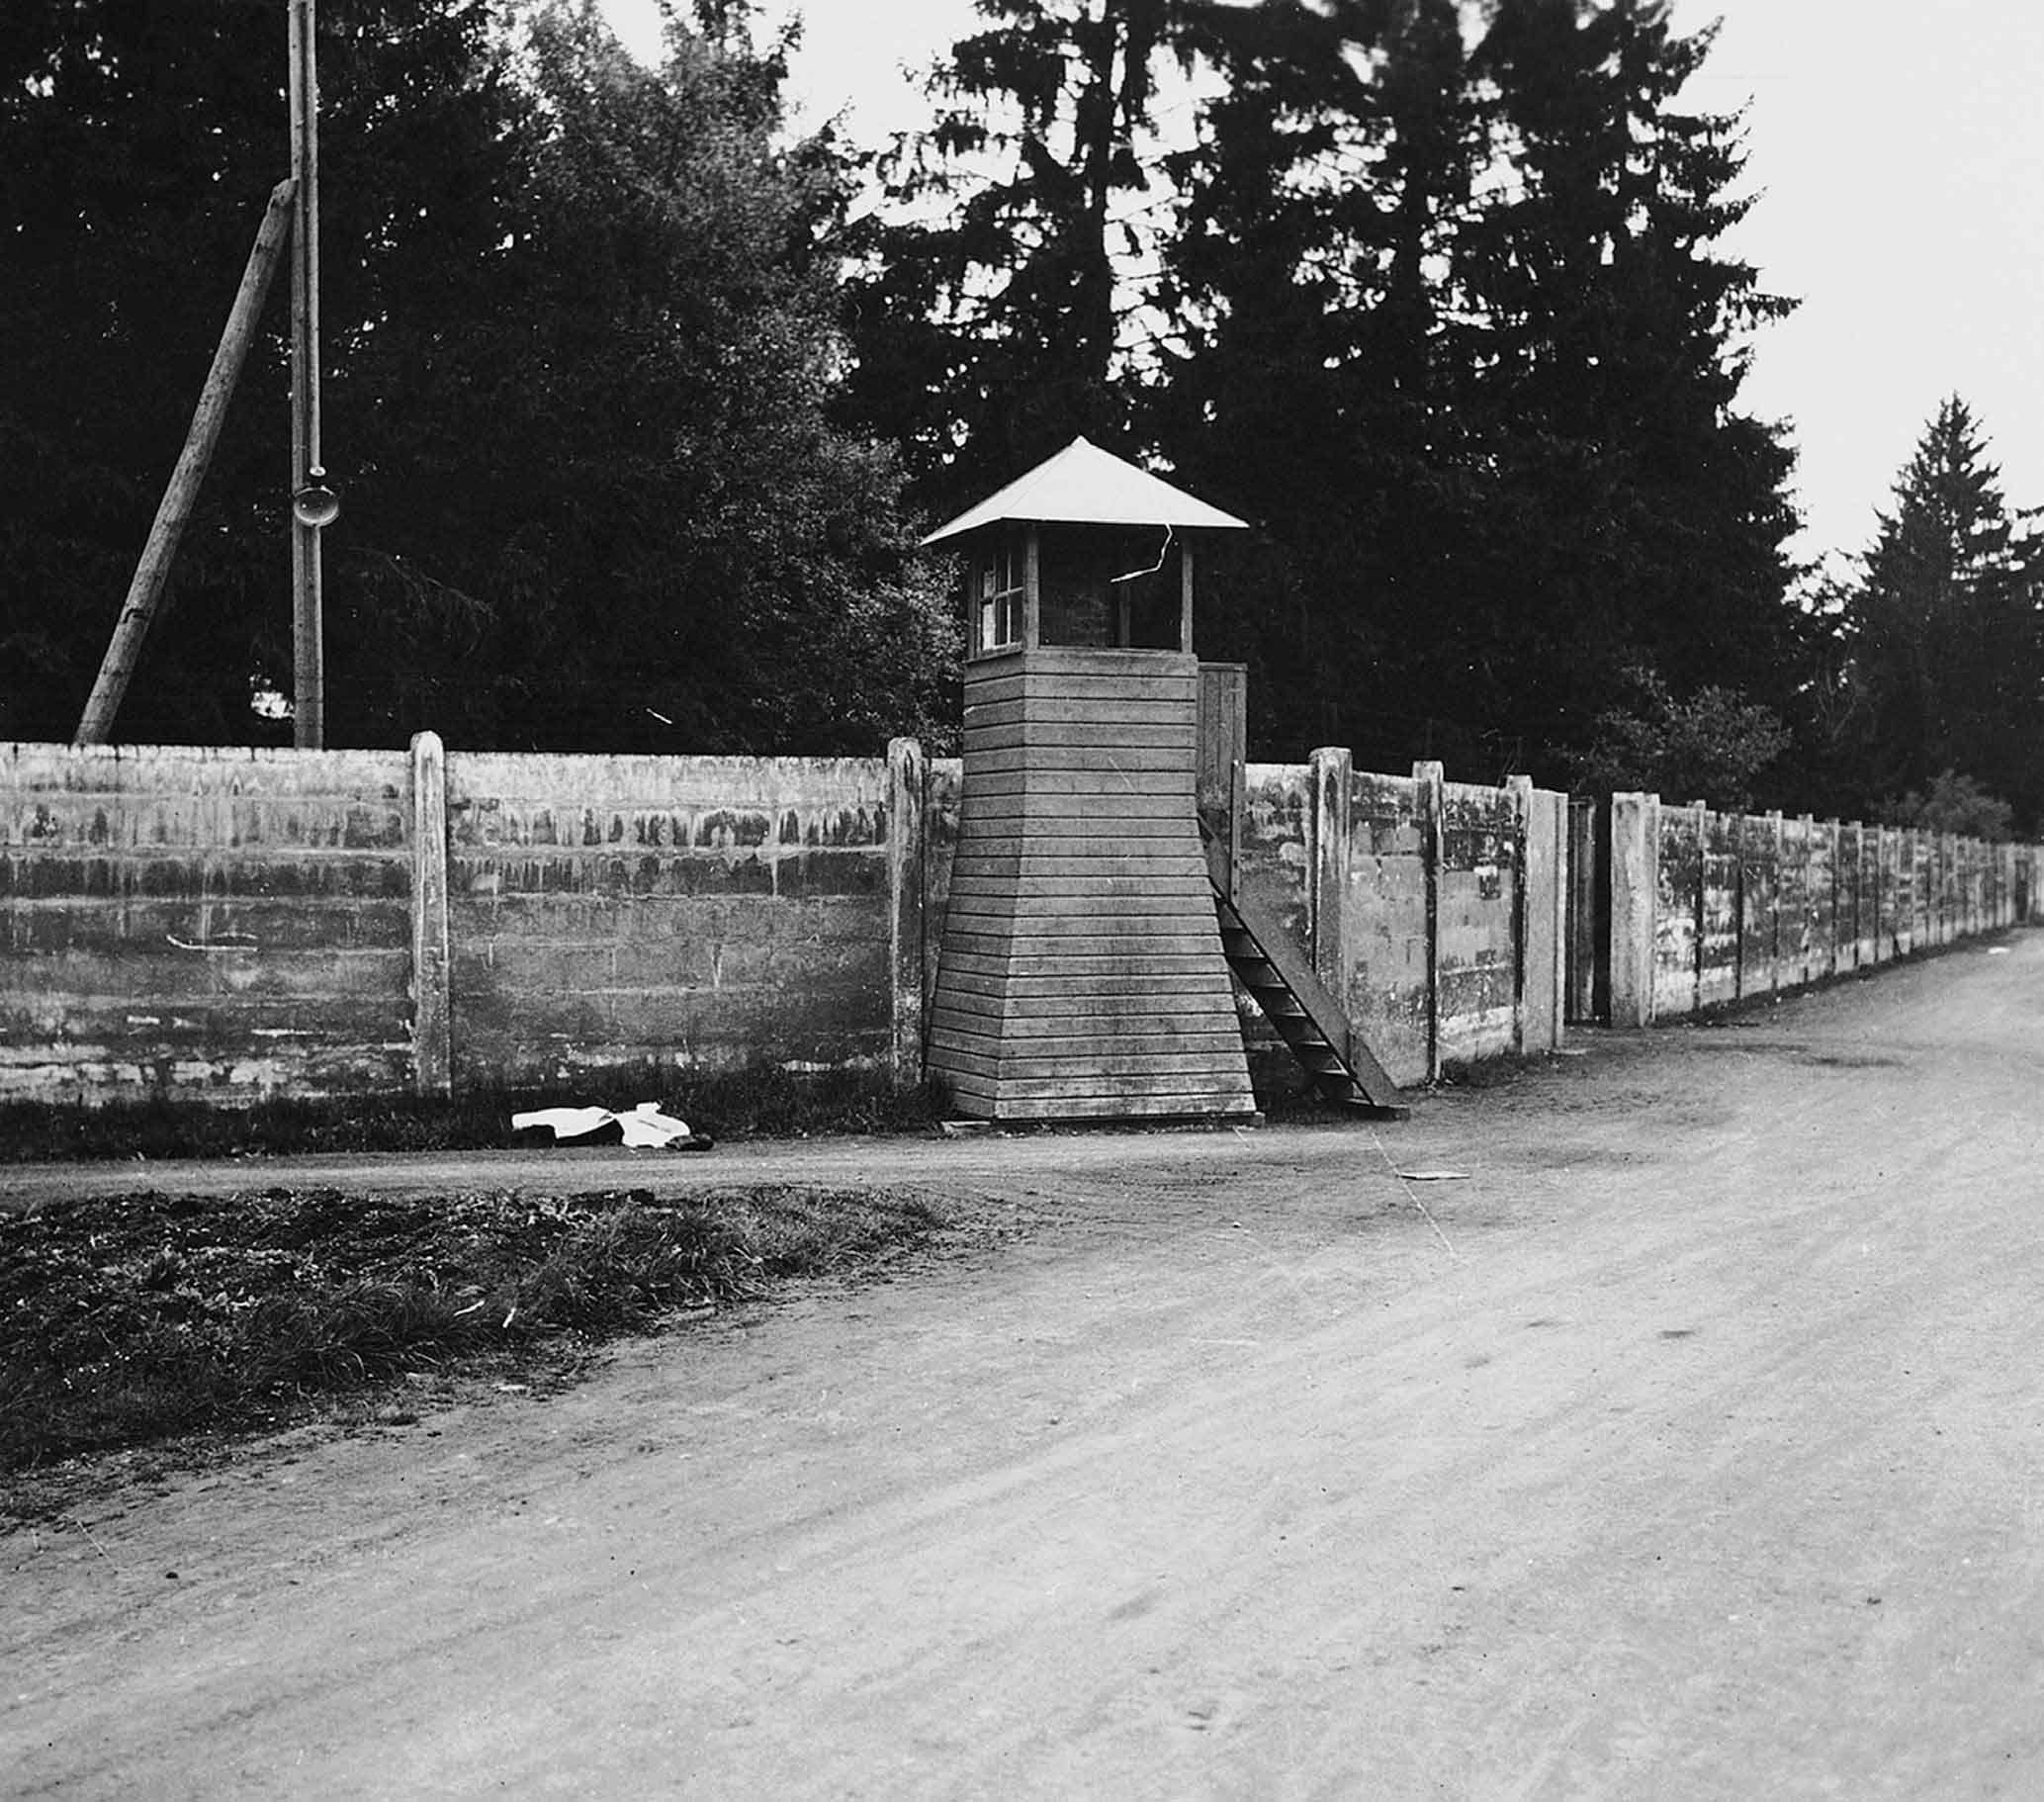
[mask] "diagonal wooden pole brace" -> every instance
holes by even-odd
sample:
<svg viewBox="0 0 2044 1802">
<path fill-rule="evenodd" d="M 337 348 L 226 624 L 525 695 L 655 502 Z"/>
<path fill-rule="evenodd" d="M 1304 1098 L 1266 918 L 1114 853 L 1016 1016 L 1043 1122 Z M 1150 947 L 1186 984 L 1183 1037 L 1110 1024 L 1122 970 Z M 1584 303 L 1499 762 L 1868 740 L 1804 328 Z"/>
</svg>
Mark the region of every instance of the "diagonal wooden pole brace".
<svg viewBox="0 0 2044 1802">
<path fill-rule="evenodd" d="M 181 455 L 165 491 L 73 742 L 82 745 L 106 743 L 137 663 L 142 643 L 158 605 L 180 538 L 191 514 L 277 266 L 291 230 L 296 183 L 288 177 L 272 191 L 257 237 L 194 414 Z"/>
</svg>

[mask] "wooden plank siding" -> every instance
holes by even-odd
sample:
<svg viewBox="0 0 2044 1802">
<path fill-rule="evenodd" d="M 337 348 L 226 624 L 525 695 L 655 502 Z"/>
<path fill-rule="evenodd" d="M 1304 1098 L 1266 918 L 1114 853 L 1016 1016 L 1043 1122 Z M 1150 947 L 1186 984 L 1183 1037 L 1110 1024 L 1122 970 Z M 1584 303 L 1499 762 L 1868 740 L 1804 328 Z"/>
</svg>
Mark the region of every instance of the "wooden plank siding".
<svg viewBox="0 0 2044 1802">
<path fill-rule="evenodd" d="M 962 1113 L 1003 1121 L 1252 1114 L 1255 1108 L 1195 808 L 1198 662 L 1181 653 L 1041 647 L 975 661 L 966 676 L 963 787 L 957 841 L 930 1021 L 930 1062 Z"/>
</svg>

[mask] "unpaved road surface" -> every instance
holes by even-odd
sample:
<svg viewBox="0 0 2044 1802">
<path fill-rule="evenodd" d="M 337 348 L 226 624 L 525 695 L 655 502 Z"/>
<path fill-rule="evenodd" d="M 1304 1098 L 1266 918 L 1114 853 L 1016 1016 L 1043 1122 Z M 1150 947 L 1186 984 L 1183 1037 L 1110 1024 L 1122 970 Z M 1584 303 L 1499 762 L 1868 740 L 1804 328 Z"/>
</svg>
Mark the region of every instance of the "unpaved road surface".
<svg viewBox="0 0 2044 1802">
<path fill-rule="evenodd" d="M 73 1528 L 0 1540 L 0 1792 L 19 1797 L 1706 1798 L 2044 1797 L 2044 933 L 1963 951 L 1716 1026 L 1598 1036 L 1502 1088 L 1431 1098 L 1402 1126 L 755 1150 L 660 1166 L 662 1184 L 760 1175 L 911 1177 L 974 1197 L 972 1241 L 927 1268 L 628 1347 L 564 1397 L 478 1397 L 379 1437 L 296 1436 L 262 1455 L 93 1502 Z M 1466 1171 L 1465 1180 L 1401 1181 L 1392 1168 Z"/>
</svg>

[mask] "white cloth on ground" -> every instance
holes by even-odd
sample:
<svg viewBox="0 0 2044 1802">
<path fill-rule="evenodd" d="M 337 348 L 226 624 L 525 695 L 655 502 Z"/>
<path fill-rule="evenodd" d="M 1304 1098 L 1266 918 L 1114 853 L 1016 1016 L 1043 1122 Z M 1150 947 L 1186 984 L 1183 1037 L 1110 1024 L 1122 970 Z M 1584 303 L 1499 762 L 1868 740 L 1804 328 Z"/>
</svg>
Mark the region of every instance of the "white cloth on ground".
<svg viewBox="0 0 2044 1802">
<path fill-rule="evenodd" d="M 625 1114 L 597 1107 L 560 1107 L 515 1114 L 510 1122 L 514 1130 L 542 1127 L 551 1128 L 557 1140 L 584 1136 L 614 1122 L 621 1128 L 623 1144 L 633 1148 L 662 1148 L 692 1136 L 687 1123 L 660 1112 L 660 1103 L 647 1100 Z"/>
</svg>

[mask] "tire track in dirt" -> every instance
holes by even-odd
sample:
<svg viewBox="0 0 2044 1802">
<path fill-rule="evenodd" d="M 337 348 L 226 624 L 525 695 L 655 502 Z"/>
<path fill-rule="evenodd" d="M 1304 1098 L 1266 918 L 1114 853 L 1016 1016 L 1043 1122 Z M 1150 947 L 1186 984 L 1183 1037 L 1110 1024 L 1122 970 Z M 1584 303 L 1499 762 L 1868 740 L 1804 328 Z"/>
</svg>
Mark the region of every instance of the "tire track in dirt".
<svg viewBox="0 0 2044 1802">
<path fill-rule="evenodd" d="M 624 1351 L 597 1382 L 549 1403 L 457 1410 L 429 1422 L 442 1436 L 307 1447 L 290 1471 L 256 1465 L 93 1523 L 112 1558 L 5 1567 L 21 1591 L 0 1747 L 28 1794 L 617 1795 L 1017 1797 L 2020 1795 L 2044 1792 L 2044 1567 L 2031 1484 L 2044 1465 L 2044 1382 L 2035 1370 L 2044 1227 L 2034 1207 L 2044 946 L 2025 938 L 1995 967 L 1954 958 L 1772 1009 L 1764 1027 L 1612 1036 L 1504 1089 L 1441 1097 L 1382 1138 L 1394 1159 L 1469 1170 L 1424 1197 L 1448 1249 L 1358 1134 L 1271 1131 L 1248 1138 L 1025 1140 L 949 1161 L 1025 1231 L 1006 1248 Z"/>
</svg>

